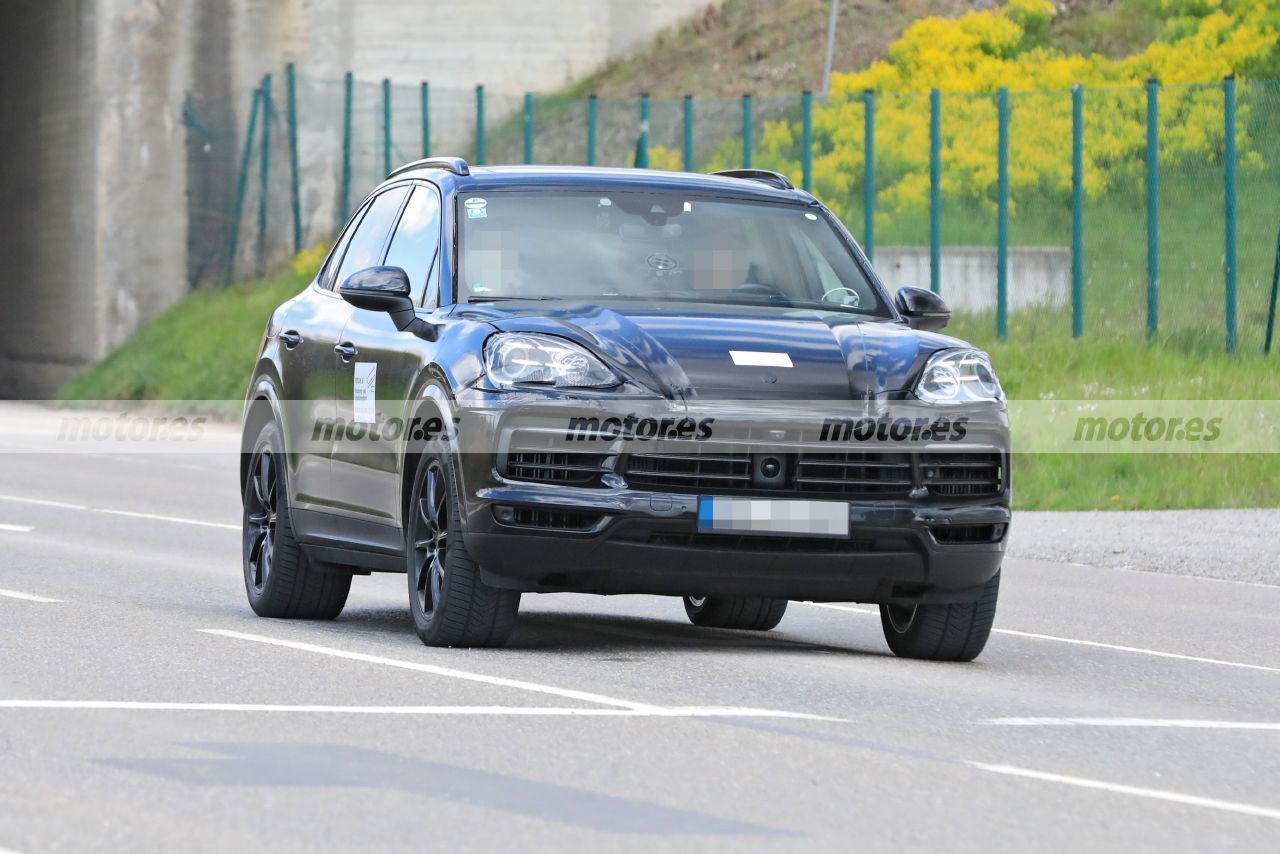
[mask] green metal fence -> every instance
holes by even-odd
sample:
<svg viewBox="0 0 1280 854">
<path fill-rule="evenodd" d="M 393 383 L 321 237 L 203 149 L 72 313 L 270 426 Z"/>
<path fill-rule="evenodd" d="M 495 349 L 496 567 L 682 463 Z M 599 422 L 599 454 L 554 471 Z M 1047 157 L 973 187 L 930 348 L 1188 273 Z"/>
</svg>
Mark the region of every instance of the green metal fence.
<svg viewBox="0 0 1280 854">
<path fill-rule="evenodd" d="M 1235 81 L 1193 86 L 1072 87 L 1058 91 L 864 93 L 826 98 L 811 94 L 725 99 L 573 98 L 433 88 L 427 83 L 312 79 L 290 68 L 263 79 L 246 107 L 187 102 L 192 285 L 256 273 L 304 246 L 331 236 L 369 190 L 398 164 L 430 154 L 458 154 L 475 163 L 551 163 L 704 171 L 745 166 L 783 171 L 832 207 L 860 241 L 887 286 L 928 286 L 952 303 L 959 331 L 981 341 L 1047 335 L 1145 338 L 1191 349 L 1268 350 L 1272 343 L 1280 258 L 1280 81 Z"/>
</svg>

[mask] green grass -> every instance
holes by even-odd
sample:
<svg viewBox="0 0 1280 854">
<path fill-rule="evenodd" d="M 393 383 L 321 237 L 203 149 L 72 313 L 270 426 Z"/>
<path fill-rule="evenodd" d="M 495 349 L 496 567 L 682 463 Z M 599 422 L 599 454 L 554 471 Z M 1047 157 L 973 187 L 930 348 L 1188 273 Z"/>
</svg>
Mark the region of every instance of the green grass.
<svg viewBox="0 0 1280 854">
<path fill-rule="evenodd" d="M 204 289 L 193 292 L 152 321 L 112 353 L 61 388 L 58 397 L 63 400 L 174 401 L 231 402 L 211 409 L 238 417 L 266 322 L 274 308 L 303 289 L 310 276 L 289 271 L 265 281 L 246 282 L 222 289 Z"/>
</svg>

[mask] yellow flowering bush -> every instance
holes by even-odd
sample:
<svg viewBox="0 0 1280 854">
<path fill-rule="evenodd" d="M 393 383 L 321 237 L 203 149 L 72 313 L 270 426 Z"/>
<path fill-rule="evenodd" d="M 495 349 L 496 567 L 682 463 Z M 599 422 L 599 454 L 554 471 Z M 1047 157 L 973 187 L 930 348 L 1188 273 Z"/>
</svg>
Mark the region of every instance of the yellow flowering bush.
<svg viewBox="0 0 1280 854">
<path fill-rule="evenodd" d="M 1280 55 L 1280 26 L 1277 0 L 1156 0 L 1164 29 L 1161 39 L 1136 54 L 1120 59 L 1065 54 L 1048 46 L 1045 34 L 1055 8 L 1046 0 L 1011 0 L 1003 6 L 950 19 L 924 18 L 911 25 L 890 48 L 888 58 L 857 72 L 833 74 L 829 98 L 814 105 L 814 190 L 843 215 L 850 213 L 852 188 L 860 186 L 863 172 L 864 91 L 875 91 L 875 142 L 878 207 L 887 214 L 927 207 L 929 184 L 929 89 L 942 91 L 941 153 L 944 195 L 980 201 L 993 200 L 997 176 L 997 112 L 994 92 L 1001 86 L 1010 89 L 1011 131 L 1010 185 L 1014 199 L 1026 192 L 1066 195 L 1071 185 L 1071 85 L 1084 85 L 1084 183 L 1086 195 L 1097 196 L 1141 173 L 1146 141 L 1146 96 L 1141 84 L 1151 76 L 1160 80 L 1160 158 L 1166 162 L 1220 158 L 1222 143 L 1222 77 L 1232 73 L 1273 67 Z M 753 161 L 760 167 L 800 174 L 800 122 L 790 118 L 764 124 Z M 712 156 L 711 168 L 729 168 L 740 162 L 739 143 L 729 138 Z M 1261 165 L 1242 132 L 1247 123 L 1247 104 L 1241 104 L 1238 145 L 1243 169 Z"/>
</svg>

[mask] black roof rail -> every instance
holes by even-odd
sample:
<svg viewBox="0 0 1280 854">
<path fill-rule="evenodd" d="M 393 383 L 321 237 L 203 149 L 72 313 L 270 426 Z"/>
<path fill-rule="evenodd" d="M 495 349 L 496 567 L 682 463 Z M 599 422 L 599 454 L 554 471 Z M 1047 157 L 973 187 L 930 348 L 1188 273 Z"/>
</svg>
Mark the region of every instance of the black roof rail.
<svg viewBox="0 0 1280 854">
<path fill-rule="evenodd" d="M 781 173 L 760 169 L 731 169 L 709 173 L 715 175 L 756 181 L 787 190 L 792 190 L 796 188 L 791 180 Z"/>
<path fill-rule="evenodd" d="M 460 176 L 466 176 L 470 175 L 469 165 L 465 159 L 458 157 L 431 157 L 407 163 L 395 169 L 387 175 L 387 179 L 411 170 L 431 168 L 442 169 Z"/>
</svg>

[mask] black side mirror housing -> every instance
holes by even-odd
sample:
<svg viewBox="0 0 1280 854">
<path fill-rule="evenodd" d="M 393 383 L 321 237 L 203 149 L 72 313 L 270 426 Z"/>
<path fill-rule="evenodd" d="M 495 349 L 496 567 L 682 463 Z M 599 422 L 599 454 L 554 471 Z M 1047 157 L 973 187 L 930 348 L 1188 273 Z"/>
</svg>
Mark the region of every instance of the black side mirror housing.
<svg viewBox="0 0 1280 854">
<path fill-rule="evenodd" d="M 951 316 L 950 310 L 943 299 L 938 295 L 929 290 L 913 287 L 901 287 L 895 297 L 895 305 L 909 327 L 924 331 L 939 331 L 948 324 Z"/>
<path fill-rule="evenodd" d="M 364 269 L 353 274 L 340 285 L 339 293 L 346 301 L 357 308 L 388 313 L 399 330 L 406 330 L 416 318 L 411 295 L 411 286 L 406 272 L 400 267 L 377 266 Z"/>
</svg>

